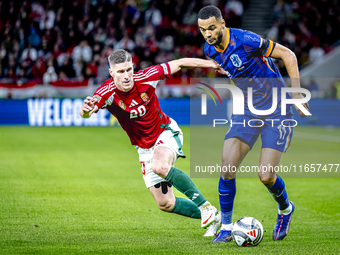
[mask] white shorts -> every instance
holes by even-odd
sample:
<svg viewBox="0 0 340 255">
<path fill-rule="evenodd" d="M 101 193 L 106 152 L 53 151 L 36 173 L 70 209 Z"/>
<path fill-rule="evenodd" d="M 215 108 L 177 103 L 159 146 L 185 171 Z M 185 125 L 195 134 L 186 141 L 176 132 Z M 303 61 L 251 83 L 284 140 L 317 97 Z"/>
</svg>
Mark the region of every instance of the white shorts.
<svg viewBox="0 0 340 255">
<path fill-rule="evenodd" d="M 174 163 L 178 157 L 185 157 L 182 150 L 183 140 L 183 134 L 181 130 L 178 126 L 175 120 L 170 118 L 171 122 L 167 129 L 161 133 L 156 142 L 154 146 L 148 149 L 144 149 L 136 146 L 137 151 L 139 155 L 139 159 L 141 164 L 141 168 L 145 184 L 148 188 L 166 180 L 162 178 L 156 174 L 152 171 L 152 161 L 155 149 L 160 146 L 164 146 L 170 149 L 174 154 Z"/>
</svg>

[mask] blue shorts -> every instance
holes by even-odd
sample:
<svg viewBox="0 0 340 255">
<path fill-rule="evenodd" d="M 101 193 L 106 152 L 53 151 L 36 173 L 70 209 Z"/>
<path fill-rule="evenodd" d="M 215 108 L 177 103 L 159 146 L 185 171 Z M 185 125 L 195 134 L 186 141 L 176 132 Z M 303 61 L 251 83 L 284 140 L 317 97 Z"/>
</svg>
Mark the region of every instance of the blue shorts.
<svg viewBox="0 0 340 255">
<path fill-rule="evenodd" d="M 231 119 L 232 126 L 231 124 L 225 136 L 225 140 L 231 138 L 237 138 L 246 143 L 252 148 L 258 137 L 261 133 L 262 144 L 262 148 L 270 148 L 275 149 L 282 152 L 286 152 L 290 144 L 292 137 L 293 131 L 294 121 L 286 121 L 289 119 L 293 119 L 293 115 L 287 116 L 281 116 L 276 118 L 262 117 L 263 118 L 256 117 L 252 117 L 244 115 L 233 115 Z M 287 120 L 283 122 L 284 125 L 282 125 L 282 120 Z"/>
</svg>

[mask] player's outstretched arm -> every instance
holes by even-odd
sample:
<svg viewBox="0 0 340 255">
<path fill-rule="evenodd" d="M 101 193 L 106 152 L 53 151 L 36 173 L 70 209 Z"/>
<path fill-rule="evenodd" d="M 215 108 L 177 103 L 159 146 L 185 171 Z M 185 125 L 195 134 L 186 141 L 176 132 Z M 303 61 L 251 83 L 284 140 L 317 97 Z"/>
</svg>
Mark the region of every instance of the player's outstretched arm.
<svg viewBox="0 0 340 255">
<path fill-rule="evenodd" d="M 89 118 L 94 112 L 98 111 L 98 108 L 96 104 L 98 101 L 98 99 L 93 99 L 93 98 L 88 96 L 84 101 L 83 105 L 80 111 L 80 116 L 84 118 Z"/>
<path fill-rule="evenodd" d="M 213 60 L 207 60 L 196 58 L 184 58 L 176 60 L 175 60 L 168 62 L 169 66 L 170 64 L 171 74 L 173 74 L 181 70 L 182 69 L 203 68 L 211 68 L 222 74 L 227 75 L 226 71 L 215 61 Z"/>
<path fill-rule="evenodd" d="M 291 80 L 291 84 L 293 88 L 300 88 L 299 72 L 297 59 L 294 52 L 293 52 L 289 49 L 277 43 L 271 55 L 271 57 L 275 58 L 282 59 L 284 63 L 287 70 L 287 72 Z M 292 93 L 292 95 L 294 99 L 298 99 L 303 98 L 302 94 L 300 93 Z M 295 106 L 296 109 L 301 117 L 307 117 L 299 108 Z M 303 105 L 308 111 L 309 107 L 308 103 L 304 103 Z"/>
</svg>

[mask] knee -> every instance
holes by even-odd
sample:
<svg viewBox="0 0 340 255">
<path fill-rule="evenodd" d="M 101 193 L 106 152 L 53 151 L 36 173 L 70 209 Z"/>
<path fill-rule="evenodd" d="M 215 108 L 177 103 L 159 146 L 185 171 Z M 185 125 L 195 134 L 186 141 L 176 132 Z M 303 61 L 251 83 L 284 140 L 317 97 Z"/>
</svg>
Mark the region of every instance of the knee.
<svg viewBox="0 0 340 255">
<path fill-rule="evenodd" d="M 169 172 L 171 168 L 171 166 L 169 164 L 162 162 L 163 163 L 159 162 L 153 162 L 152 167 L 152 171 L 156 174 L 163 178 L 165 178 Z"/>
<path fill-rule="evenodd" d="M 261 177 L 260 178 L 261 182 L 267 187 L 269 187 L 273 186 L 275 182 L 275 178 Z"/>
<path fill-rule="evenodd" d="M 158 201 L 157 202 L 158 208 L 163 211 L 168 212 L 169 212 L 174 208 L 175 202 L 170 200 L 162 199 L 164 200 Z"/>
<path fill-rule="evenodd" d="M 235 164 L 223 163 L 221 171 L 221 178 L 225 180 L 230 180 L 235 178 L 236 176 L 237 166 Z"/>
</svg>

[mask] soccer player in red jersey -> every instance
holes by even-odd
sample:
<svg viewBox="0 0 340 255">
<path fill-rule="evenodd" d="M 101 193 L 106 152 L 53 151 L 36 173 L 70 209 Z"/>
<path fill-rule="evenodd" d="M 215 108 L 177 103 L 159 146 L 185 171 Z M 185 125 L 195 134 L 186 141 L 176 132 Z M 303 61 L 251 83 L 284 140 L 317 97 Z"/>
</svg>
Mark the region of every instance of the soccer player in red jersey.
<svg viewBox="0 0 340 255">
<path fill-rule="evenodd" d="M 212 68 L 221 73 L 226 74 L 222 67 L 212 60 L 206 60 L 194 58 L 185 58 L 150 67 L 135 73 L 130 53 L 123 50 L 117 50 L 109 56 L 110 72 L 111 78 L 107 80 L 97 89 L 92 97 L 87 97 L 80 111 L 80 115 L 84 118 L 88 118 L 100 109 L 106 108 L 111 114 L 115 116 L 129 137 L 131 142 L 137 149 L 145 183 L 160 209 L 167 212 L 175 213 L 193 218 L 201 218 L 201 227 L 208 228 L 205 236 L 214 236 L 221 225 L 221 219 L 217 209 L 207 201 L 187 174 L 173 166 L 178 157 L 185 157 L 182 151 L 183 135 L 181 130 L 175 121 L 162 112 L 155 91 L 157 83 L 184 68 Z M 187 196 L 190 200 L 174 196 L 172 186 Z"/>
</svg>

